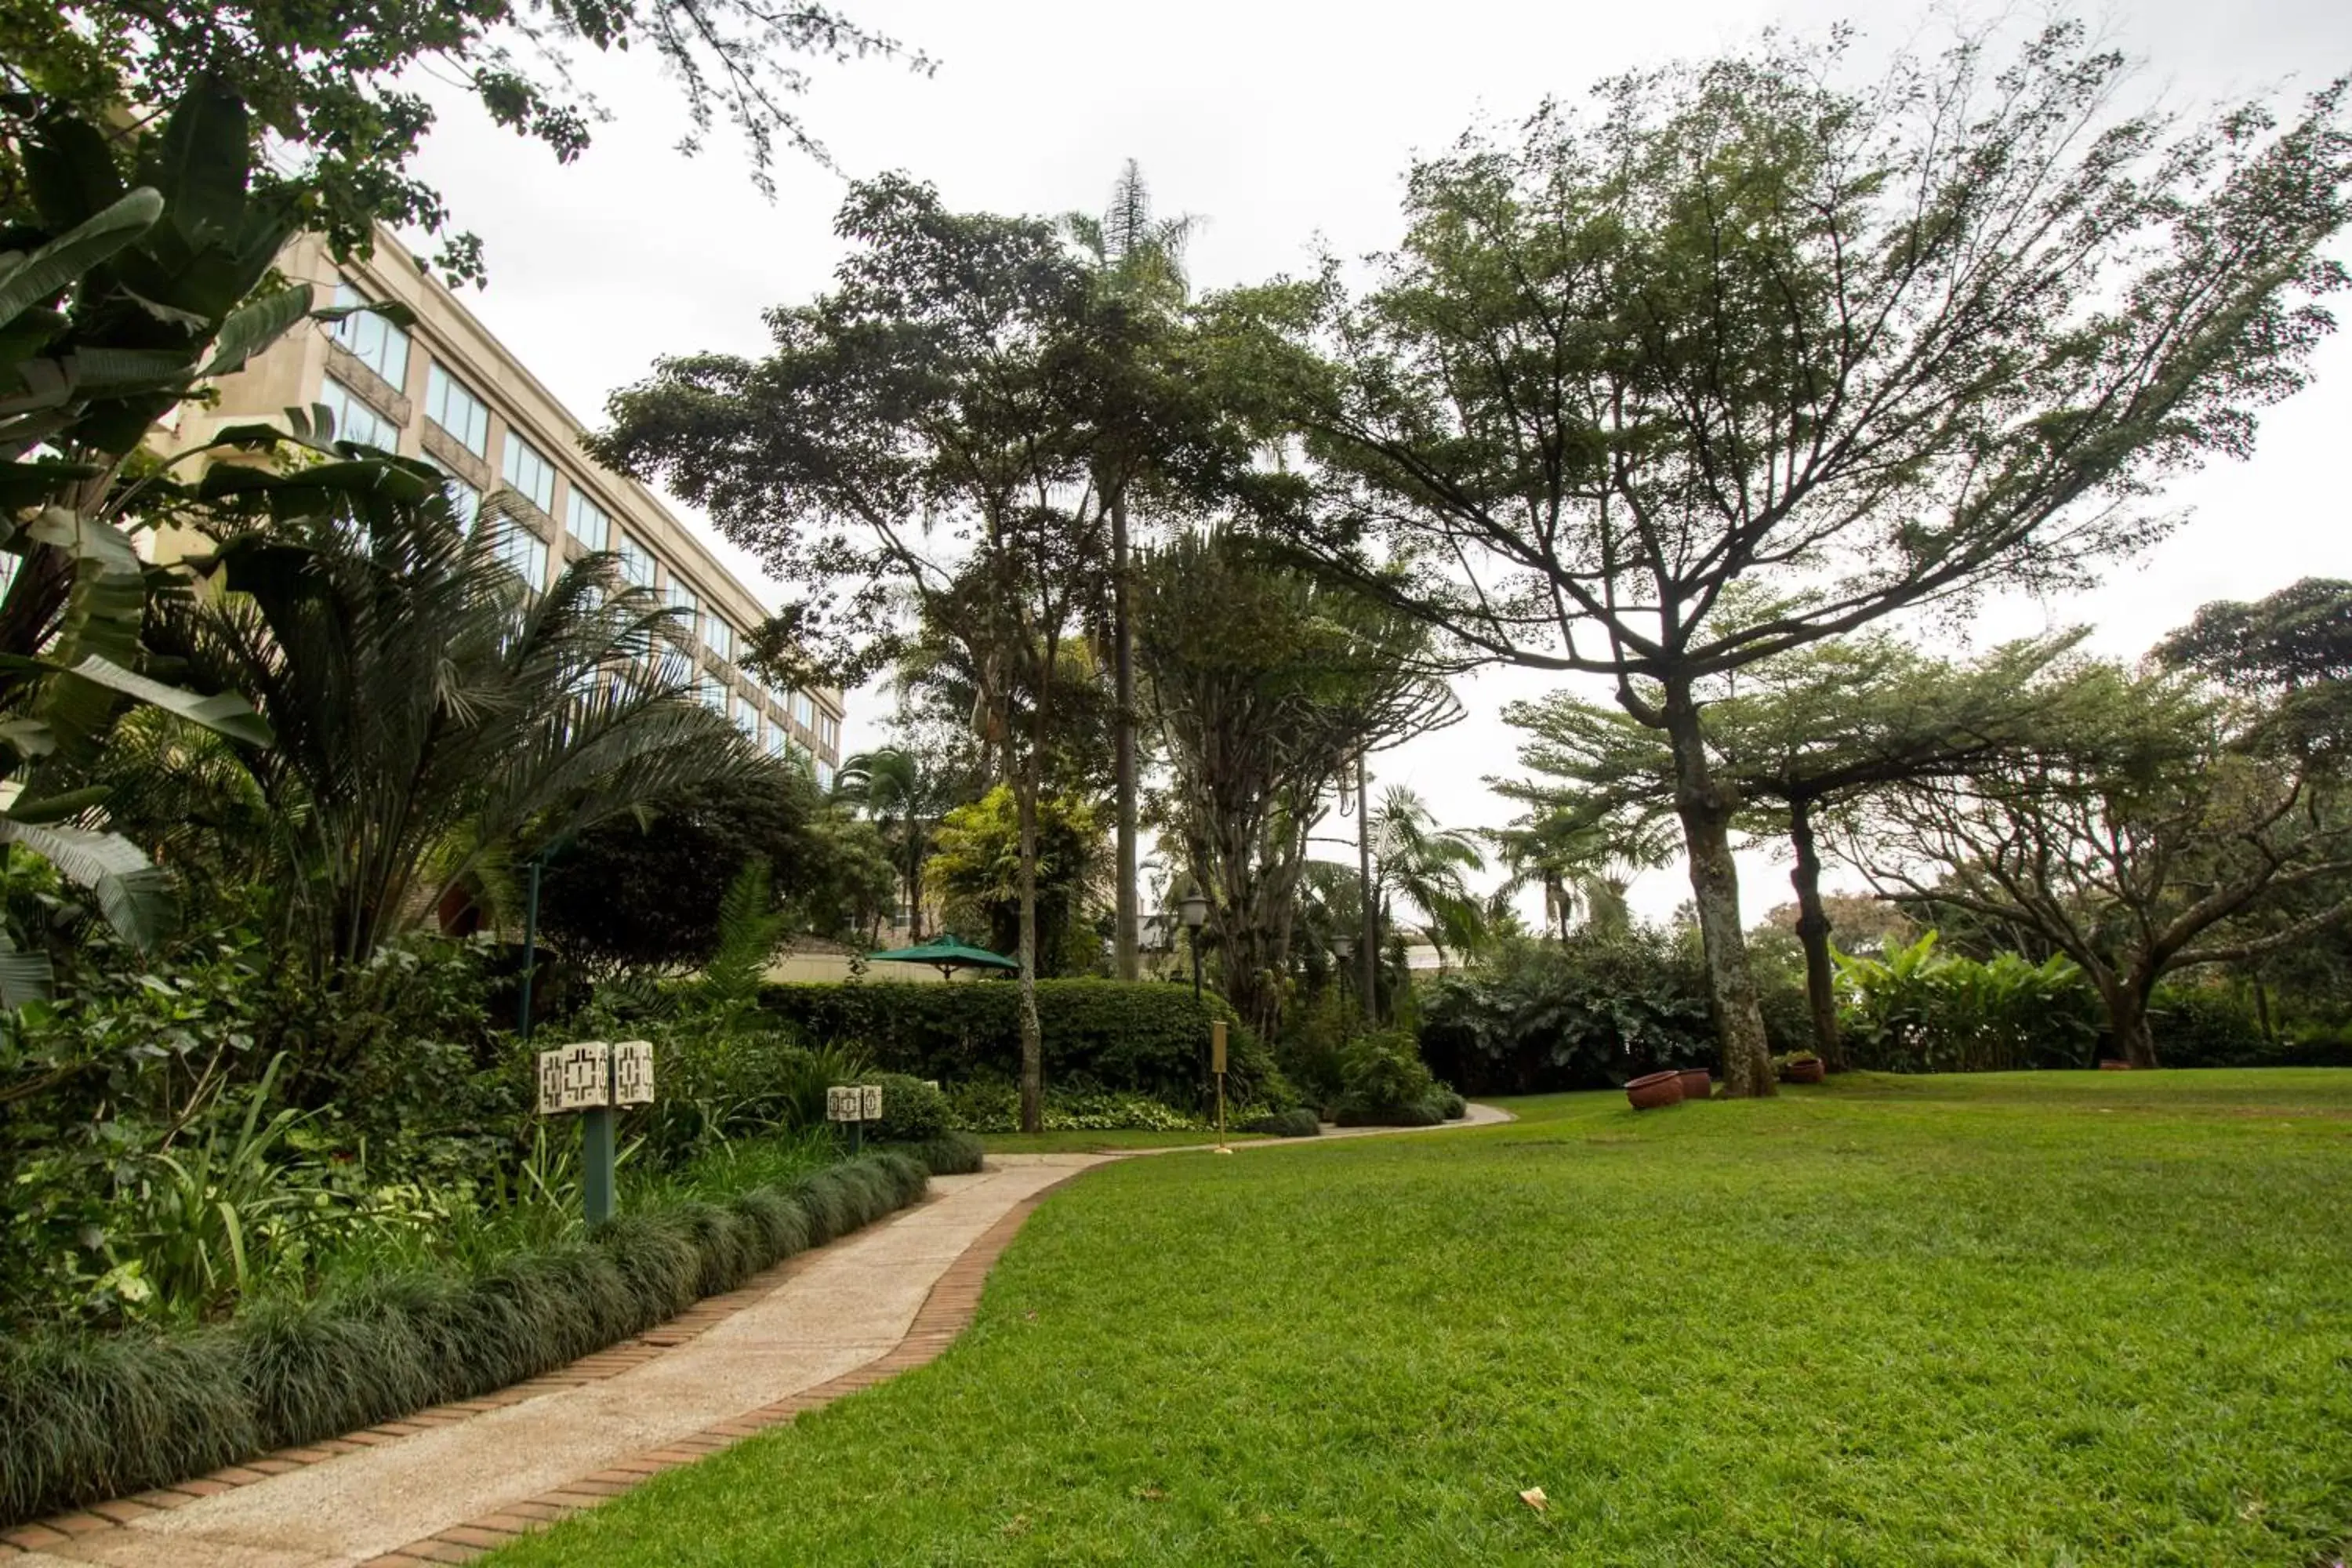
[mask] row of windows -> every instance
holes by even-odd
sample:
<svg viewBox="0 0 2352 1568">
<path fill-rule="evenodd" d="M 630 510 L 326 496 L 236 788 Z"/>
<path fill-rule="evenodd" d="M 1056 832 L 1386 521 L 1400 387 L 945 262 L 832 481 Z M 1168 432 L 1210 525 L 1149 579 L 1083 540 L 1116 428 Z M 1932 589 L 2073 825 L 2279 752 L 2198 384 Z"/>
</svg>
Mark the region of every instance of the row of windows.
<svg viewBox="0 0 2352 1568">
<path fill-rule="evenodd" d="M 655 559 L 647 548 L 614 526 L 611 515 L 575 484 L 569 489 L 565 530 L 586 550 L 616 553 L 622 578 L 635 587 L 652 588 Z M 428 364 L 425 415 L 478 458 L 488 457 L 488 407 L 463 383 L 436 362 Z M 334 323 L 333 339 L 393 387 L 404 387 L 411 349 L 409 334 L 377 314 L 354 313 Z M 333 416 L 335 437 L 390 450 L 397 447 L 398 429 L 341 381 L 330 374 L 320 397 Z M 518 432 L 509 428 L 503 444 L 501 475 L 507 484 L 551 517 L 556 466 Z M 730 621 L 701 606 L 696 595 L 672 575 L 665 598 L 718 658 L 731 663 L 737 658 L 738 632 Z M 495 546 L 499 557 L 536 586 L 546 582 L 549 548 L 529 527 L 511 525 L 502 529 Z M 837 744 L 837 721 L 818 711 L 808 694 L 796 692 L 792 700 L 793 715 L 805 730 L 815 731 L 828 751 Z M 478 520 L 481 492 L 444 468 L 453 509 L 468 528 Z M 346 280 L 339 283 L 335 303 L 347 308 L 366 305 L 369 298 Z"/>
</svg>

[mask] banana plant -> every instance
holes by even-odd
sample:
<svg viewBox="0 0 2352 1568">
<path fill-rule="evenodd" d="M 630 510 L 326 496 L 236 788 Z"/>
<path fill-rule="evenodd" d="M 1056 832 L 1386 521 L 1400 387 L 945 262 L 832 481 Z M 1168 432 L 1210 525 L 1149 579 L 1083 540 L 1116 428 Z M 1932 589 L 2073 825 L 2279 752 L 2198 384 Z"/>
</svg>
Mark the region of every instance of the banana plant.
<svg viewBox="0 0 2352 1568">
<path fill-rule="evenodd" d="M 254 449 L 289 439 L 268 427 L 242 427 L 165 461 L 146 445 L 156 422 L 210 379 L 236 371 L 299 322 L 339 319 L 347 310 L 317 310 L 309 284 L 270 287 L 272 265 L 299 222 L 292 196 L 255 165 L 245 105 L 216 84 L 200 81 L 138 147 L 126 176 L 119 138 L 58 110 L 28 112 L 35 132 L 17 151 L 42 232 L 11 231 L 18 248 L 0 253 L 0 552 L 9 557 L 0 605 L 0 846 L 23 845 L 90 892 L 107 922 L 143 951 L 162 941 L 174 916 L 168 880 L 131 842 L 98 826 L 105 796 L 79 784 L 125 700 L 149 705 L 247 745 L 269 745 L 269 729 L 239 696 L 192 694 L 159 678 L 142 635 L 157 598 L 189 593 L 187 573 L 144 561 L 131 533 L 149 509 L 182 521 L 208 505 L 232 511 L 258 505 L 316 508 L 339 487 L 423 490 L 427 481 L 399 465 L 371 464 L 331 445 L 331 428 L 303 420 L 299 437 L 323 457 L 286 474 L 210 467 L 187 481 L 173 476 L 190 458 L 221 448 Z M 47 993 L 50 977 L 44 955 L 10 951 L 0 934 L 0 1003 L 12 1006 Z"/>
</svg>

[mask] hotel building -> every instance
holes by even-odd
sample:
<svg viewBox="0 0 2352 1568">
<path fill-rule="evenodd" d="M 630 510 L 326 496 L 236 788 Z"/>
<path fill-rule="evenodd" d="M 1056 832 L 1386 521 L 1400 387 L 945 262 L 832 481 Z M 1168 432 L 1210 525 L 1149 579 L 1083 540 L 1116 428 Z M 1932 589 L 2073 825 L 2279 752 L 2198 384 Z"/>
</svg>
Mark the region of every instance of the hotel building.
<svg viewBox="0 0 2352 1568">
<path fill-rule="evenodd" d="M 533 585 L 544 589 L 566 562 L 591 552 L 614 552 L 628 581 L 655 591 L 694 628 L 699 647 L 692 681 L 702 700 L 729 717 L 773 755 L 804 755 L 827 788 L 839 763 L 843 704 L 838 691 L 773 689 L 739 667 L 739 651 L 769 612 L 680 520 L 641 485 L 596 465 L 581 450 L 582 426 L 445 286 L 421 274 L 394 241 L 381 235 L 372 261 L 337 265 L 318 238 L 301 236 L 278 259 L 287 277 L 310 282 L 320 303 L 399 302 L 415 315 L 407 329 L 369 313 L 293 331 L 218 385 L 215 406 L 183 405 L 174 445 L 196 444 L 225 425 L 283 420 L 285 409 L 324 405 L 333 415 L 335 436 L 429 461 L 448 477 L 451 497 L 469 521 L 494 498 L 501 556 Z"/>
</svg>

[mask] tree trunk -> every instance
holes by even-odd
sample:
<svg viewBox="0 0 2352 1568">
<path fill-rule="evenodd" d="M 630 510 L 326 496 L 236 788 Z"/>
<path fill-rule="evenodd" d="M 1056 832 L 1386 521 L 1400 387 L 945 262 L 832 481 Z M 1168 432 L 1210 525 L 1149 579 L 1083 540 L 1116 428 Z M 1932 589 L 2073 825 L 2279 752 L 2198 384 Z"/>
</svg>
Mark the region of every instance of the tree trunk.
<svg viewBox="0 0 2352 1568">
<path fill-rule="evenodd" d="M 2266 985 L 2258 973 L 2252 980 L 2252 990 L 2256 1007 L 2258 1023 L 2264 1043 L 2276 1046 L 2278 1038 Z"/>
<path fill-rule="evenodd" d="M 1370 820 L 1368 804 L 1368 759 L 1360 753 L 1357 764 L 1357 804 L 1360 829 L 1360 897 L 1361 918 L 1360 963 L 1360 1000 L 1367 1028 L 1378 1026 L 1377 982 L 1379 924 L 1372 883 Z"/>
<path fill-rule="evenodd" d="M 1042 1132 L 1042 1030 L 1036 1005 L 1036 915 L 1037 895 L 1036 809 L 1041 765 L 1039 748 L 1034 746 L 1015 782 L 1019 840 L 1018 984 L 1021 1040 L 1020 1127 L 1024 1132 Z"/>
<path fill-rule="evenodd" d="M 1811 818 L 1811 802 L 1791 801 L 1790 835 L 1796 858 L 1790 875 L 1800 910 L 1796 930 L 1805 956 L 1808 997 L 1816 1047 L 1831 1069 L 1844 1071 L 1849 1065 L 1843 1053 L 1836 1005 L 1833 965 L 1829 941 L 1832 925 L 1823 907 L 1820 889 L 1821 864 Z"/>
<path fill-rule="evenodd" d="M 2147 1010 L 2147 997 L 2153 984 L 2143 985 L 2134 977 L 2115 987 L 2107 999 L 2112 1047 L 2133 1068 L 2153 1068 L 2158 1065 Z"/>
<path fill-rule="evenodd" d="M 1676 771 L 1676 811 L 1683 827 L 1721 1054 L 1720 1067 L 1727 1097 L 1762 1097 L 1778 1093 L 1740 920 L 1737 871 L 1730 847 L 1730 826 L 1740 802 L 1736 788 L 1714 777 L 1705 749 L 1697 708 L 1685 683 L 1669 686 L 1664 713 Z"/>
<path fill-rule="evenodd" d="M 1138 774 L 1132 633 L 1128 574 L 1129 545 L 1124 495 L 1118 495 L 1111 502 L 1112 626 L 1115 689 L 1115 761 L 1117 885 L 1115 900 L 1114 973 L 1122 981 L 1139 978 L 1138 881 Z"/>
</svg>

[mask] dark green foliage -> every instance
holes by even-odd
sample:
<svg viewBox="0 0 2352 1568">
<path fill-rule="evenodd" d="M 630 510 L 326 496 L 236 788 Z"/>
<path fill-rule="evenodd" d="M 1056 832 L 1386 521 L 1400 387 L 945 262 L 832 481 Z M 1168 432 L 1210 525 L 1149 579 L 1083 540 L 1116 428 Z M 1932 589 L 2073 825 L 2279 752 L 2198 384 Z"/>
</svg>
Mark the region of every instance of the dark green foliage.
<svg viewBox="0 0 2352 1568">
<path fill-rule="evenodd" d="M 781 908 L 824 879 L 828 841 L 812 828 L 824 805 L 813 779 L 797 769 L 779 766 L 761 774 L 702 784 L 670 799 L 647 824 L 625 817 L 601 824 L 578 836 L 549 859 L 541 886 L 541 932 L 566 958 L 600 965 L 659 967 L 706 963 L 719 948 L 719 911 L 733 879 L 747 863 L 764 860 L 772 869 L 771 898 Z"/>
<path fill-rule="evenodd" d="M 1636 928 L 1620 932 L 1578 931 L 1565 941 L 1504 943 L 1487 965 L 1475 973 L 1444 976 L 1422 988 L 1421 1052 L 1439 1075 L 1471 1094 L 1533 1092 L 1601 1087 L 1647 1070 L 1712 1064 L 1717 1054 L 1702 963 L 1689 946 L 1654 928 Z"/>
<path fill-rule="evenodd" d="M 1931 930 L 1907 947 L 1894 950 L 1883 959 L 1838 954 L 1836 963 L 1846 1002 L 1840 1026 L 1851 1064 L 1861 1068 L 1902 1072 L 1990 1071 L 2090 1066 L 2101 1033 L 2099 999 L 2077 966 L 2059 956 L 2036 966 L 2013 952 L 1999 952 L 1987 962 L 1937 952 L 1938 934 Z"/>
<path fill-rule="evenodd" d="M 941 1089 L 930 1082 L 898 1072 L 870 1076 L 869 1080 L 882 1089 L 883 1118 L 866 1128 L 866 1136 L 883 1142 L 924 1142 L 946 1133 L 950 1126 L 948 1100 Z"/>
<path fill-rule="evenodd" d="M 1412 1037 L 1400 1030 L 1368 1036 L 1349 1045 L 1343 1058 L 1343 1087 L 1333 1118 L 1341 1126 L 1385 1125 L 1410 1126 L 1433 1125 L 1445 1119 L 1436 1101 L 1438 1087 Z"/>
<path fill-rule="evenodd" d="M 921 1160 L 932 1173 L 941 1175 L 975 1173 L 982 1169 L 986 1149 L 981 1139 L 968 1131 L 951 1131 L 905 1151 Z"/>
<path fill-rule="evenodd" d="M 0 1522 L 16 1522 L 69 1506 L 165 1484 L 261 1451 L 331 1437 L 437 1402 L 471 1396 L 538 1374 L 659 1323 L 703 1295 L 732 1288 L 783 1257 L 856 1229 L 920 1197 L 929 1173 L 977 1169 L 977 1141 L 954 1134 L 823 1168 L 781 1188 L 753 1188 L 722 1204 L 686 1200 L 616 1218 L 588 1239 L 503 1257 L 477 1274 L 425 1273 L 371 1278 L 307 1301 L 257 1300 L 230 1323 L 169 1335 L 30 1335 L 0 1342 Z"/>
<path fill-rule="evenodd" d="M 1314 1110 L 1305 1107 L 1297 1107 L 1290 1110 L 1255 1118 L 1241 1123 L 1237 1131 L 1285 1138 L 1313 1136 L 1320 1134 L 1321 1125 Z"/>
<path fill-rule="evenodd" d="M 1178 1109 L 1157 1098 L 1131 1091 L 1106 1089 L 1083 1078 L 1074 1082 L 1048 1082 L 1044 1100 L 1043 1131 L 1169 1131 L 1205 1129 L 1209 1122 L 1196 1110 Z M 989 1076 L 950 1087 L 947 1099 L 953 1125 L 969 1132 L 1012 1133 L 1019 1129 L 1017 1086 L 1002 1077 Z"/>
<path fill-rule="evenodd" d="M 1459 1092 L 1442 1085 L 1433 1093 L 1431 1102 L 1444 1121 L 1456 1121 L 1464 1119 L 1467 1112 L 1467 1101 Z"/>
<path fill-rule="evenodd" d="M 1019 1072 L 1018 991 L 1011 983 L 980 981 L 940 985 L 868 982 L 772 984 L 762 990 L 762 1006 L 811 1039 L 858 1046 L 880 1068 L 949 1083 L 989 1074 L 1013 1079 Z M 1197 1105 L 1210 1021 L 1234 1015 L 1213 995 L 1196 1004 L 1189 988 L 1178 984 L 1075 979 L 1039 982 L 1036 988 L 1047 1085 L 1084 1077 L 1105 1088 L 1131 1090 L 1181 1106 Z M 1229 1030 L 1228 1098 L 1238 1105 L 1288 1103 L 1292 1092 L 1257 1037 L 1234 1025 Z"/>
<path fill-rule="evenodd" d="M 2159 987 L 2150 1003 L 2151 1024 L 2162 1064 L 2176 1068 L 2267 1067 L 2352 1067 L 2352 1033 L 2342 1026 L 2299 1021 L 2286 1026 L 2276 1039 L 2267 1038 L 2251 1005 L 2230 987 L 2189 985 Z"/>
</svg>

